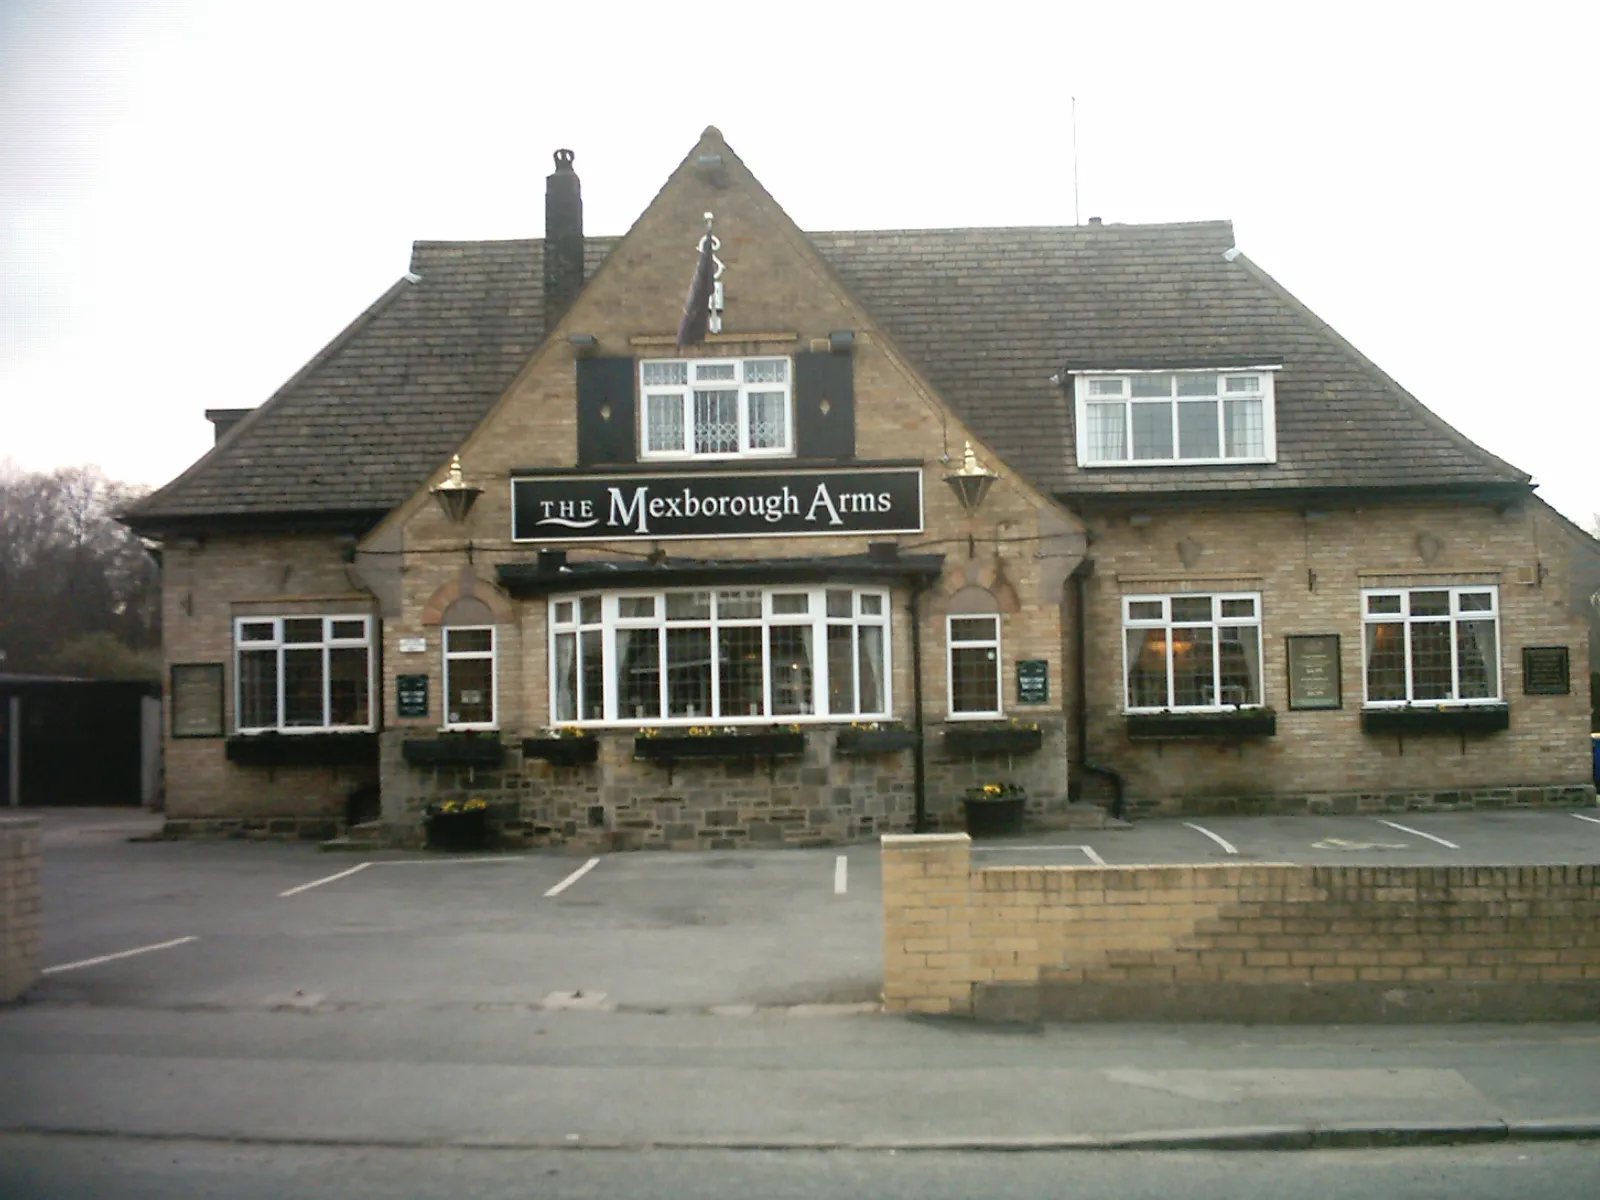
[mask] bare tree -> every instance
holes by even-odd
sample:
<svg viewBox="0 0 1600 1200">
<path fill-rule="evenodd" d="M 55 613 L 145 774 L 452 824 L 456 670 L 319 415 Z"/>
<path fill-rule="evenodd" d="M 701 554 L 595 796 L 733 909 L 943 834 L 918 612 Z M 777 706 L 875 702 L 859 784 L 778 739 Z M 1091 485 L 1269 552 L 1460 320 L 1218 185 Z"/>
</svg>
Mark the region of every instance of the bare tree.
<svg viewBox="0 0 1600 1200">
<path fill-rule="evenodd" d="M 73 467 L 46 473 L 25 473 L 0 463 L 0 670 L 27 673 L 59 669 L 58 660 L 67 644 L 97 634 L 107 635 L 134 653 L 159 646 L 159 573 L 154 561 L 137 536 L 115 521 L 115 514 L 139 496 L 140 490 L 107 479 L 97 467 Z"/>
</svg>

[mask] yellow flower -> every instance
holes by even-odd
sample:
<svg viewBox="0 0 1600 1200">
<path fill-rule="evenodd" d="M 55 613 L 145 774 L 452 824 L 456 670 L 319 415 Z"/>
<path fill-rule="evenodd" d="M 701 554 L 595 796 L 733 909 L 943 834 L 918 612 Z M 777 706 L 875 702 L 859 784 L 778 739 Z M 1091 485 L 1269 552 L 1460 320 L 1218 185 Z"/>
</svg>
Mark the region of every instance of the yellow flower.
<svg viewBox="0 0 1600 1200">
<path fill-rule="evenodd" d="M 486 810 L 487 806 L 486 801 L 481 798 L 472 798 L 465 802 L 463 806 L 463 811 L 475 811 Z"/>
</svg>

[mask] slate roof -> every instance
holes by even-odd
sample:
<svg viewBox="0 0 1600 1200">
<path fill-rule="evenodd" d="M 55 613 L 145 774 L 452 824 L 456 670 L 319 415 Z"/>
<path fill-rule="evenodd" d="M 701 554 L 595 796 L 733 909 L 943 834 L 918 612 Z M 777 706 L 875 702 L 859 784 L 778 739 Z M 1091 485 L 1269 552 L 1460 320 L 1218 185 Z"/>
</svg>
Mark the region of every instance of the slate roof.
<svg viewBox="0 0 1600 1200">
<path fill-rule="evenodd" d="M 995 451 L 1043 490 L 1088 501 L 1227 491 L 1524 487 L 1530 478 L 1449 428 L 1243 256 L 1223 257 L 1234 241 L 1230 223 L 809 233 L 819 253 L 930 382 Z M 129 511 L 132 525 L 154 529 L 217 519 L 267 519 L 312 514 L 381 514 L 403 501 L 468 435 L 543 338 L 542 240 L 415 244 L 410 277 L 403 279 L 186 473 Z M 1049 378 L 1072 368 L 1259 364 L 1282 362 L 1277 378 L 1278 462 L 1270 466 L 1077 468 L 1070 391 Z M 585 274 L 590 277 L 619 238 L 590 238 Z"/>
</svg>

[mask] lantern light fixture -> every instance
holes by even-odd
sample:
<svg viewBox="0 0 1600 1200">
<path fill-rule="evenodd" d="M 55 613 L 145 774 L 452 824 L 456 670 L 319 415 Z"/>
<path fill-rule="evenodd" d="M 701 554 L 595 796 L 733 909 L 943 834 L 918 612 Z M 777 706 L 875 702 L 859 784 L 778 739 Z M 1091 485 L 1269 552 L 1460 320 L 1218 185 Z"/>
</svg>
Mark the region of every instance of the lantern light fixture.
<svg viewBox="0 0 1600 1200">
<path fill-rule="evenodd" d="M 944 477 L 964 509 L 969 514 L 975 513 L 999 475 L 978 463 L 970 442 L 966 442 L 964 451 L 962 465 L 959 469 Z"/>
<path fill-rule="evenodd" d="M 452 455 L 447 480 L 429 490 L 440 508 L 451 522 L 458 525 L 463 523 L 483 489 L 465 484 L 459 455 Z"/>
</svg>

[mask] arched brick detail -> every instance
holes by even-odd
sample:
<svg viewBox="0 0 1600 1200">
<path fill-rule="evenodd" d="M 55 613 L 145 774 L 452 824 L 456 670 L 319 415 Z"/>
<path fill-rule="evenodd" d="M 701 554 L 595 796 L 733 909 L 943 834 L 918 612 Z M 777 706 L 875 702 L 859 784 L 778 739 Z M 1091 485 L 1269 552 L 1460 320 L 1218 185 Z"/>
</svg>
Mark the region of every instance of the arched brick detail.
<svg viewBox="0 0 1600 1200">
<path fill-rule="evenodd" d="M 423 626 L 440 626 L 446 612 L 453 603 L 464 598 L 474 598 L 485 604 L 493 614 L 496 624 L 511 624 L 515 622 L 515 609 L 510 599 L 495 586 L 476 577 L 470 567 L 464 568 L 460 576 L 436 590 L 424 605 L 422 620 Z"/>
</svg>

